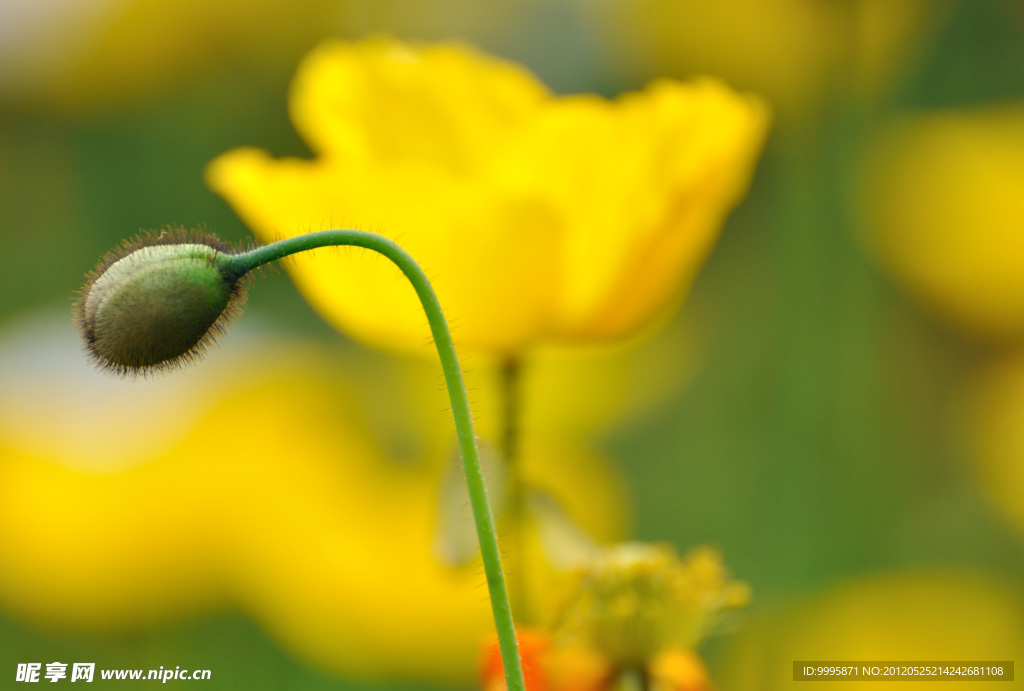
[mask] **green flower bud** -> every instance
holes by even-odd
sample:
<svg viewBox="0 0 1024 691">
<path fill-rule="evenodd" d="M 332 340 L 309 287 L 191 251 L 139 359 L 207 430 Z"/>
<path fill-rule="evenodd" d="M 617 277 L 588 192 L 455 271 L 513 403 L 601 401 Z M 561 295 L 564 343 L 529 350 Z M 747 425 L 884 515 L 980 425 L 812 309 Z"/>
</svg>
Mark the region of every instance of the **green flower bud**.
<svg viewBox="0 0 1024 691">
<path fill-rule="evenodd" d="M 190 236 L 179 230 L 142 238 L 107 257 L 90 277 L 78 300 L 76 310 L 87 351 L 100 367 L 123 375 L 144 374 L 157 370 L 172 369 L 201 355 L 244 302 L 245 283 L 226 266 L 227 247 L 211 236 Z"/>
</svg>

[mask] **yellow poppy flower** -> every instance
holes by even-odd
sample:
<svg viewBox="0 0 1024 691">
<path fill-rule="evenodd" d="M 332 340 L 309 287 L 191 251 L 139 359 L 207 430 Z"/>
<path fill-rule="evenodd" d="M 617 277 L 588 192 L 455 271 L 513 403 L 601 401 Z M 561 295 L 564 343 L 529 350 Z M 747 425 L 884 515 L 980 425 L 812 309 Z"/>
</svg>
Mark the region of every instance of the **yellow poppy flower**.
<svg viewBox="0 0 1024 691">
<path fill-rule="evenodd" d="M 648 323 L 684 291 L 709 251 L 726 214 L 744 193 L 767 127 L 766 108 L 757 98 L 736 94 L 717 81 L 705 79 L 686 84 L 662 81 L 611 102 L 589 95 L 557 97 L 526 70 L 458 45 L 408 46 L 382 37 L 357 43 L 327 42 L 304 59 L 294 80 L 290 102 L 293 123 L 317 156 L 314 160 L 276 159 L 258 149 L 236 149 L 211 162 L 207 179 L 264 241 L 323 228 L 352 225 L 394 236 L 428 271 L 461 346 L 507 355 L 539 342 L 569 343 L 623 337 Z M 370 343 L 408 350 L 429 343 L 429 334 L 411 289 L 384 263 L 349 251 L 296 257 L 288 267 L 300 290 L 326 320 Z"/>
<path fill-rule="evenodd" d="M 722 687 L 742 691 L 769 691 L 793 688 L 793 661 L 998 661 L 1019 660 L 1024 650 L 1024 611 L 1018 590 L 979 574 L 933 571 L 879 575 L 840 585 L 812 601 L 760 618 L 731 640 L 732 646 L 724 661 Z M 821 681 L 814 684 L 829 688 L 879 690 L 908 688 L 906 680 L 873 679 L 869 681 Z M 975 689 L 978 681 L 942 680 L 941 689 Z"/>
<path fill-rule="evenodd" d="M 394 463 L 379 438 L 391 430 L 368 430 L 359 394 L 348 393 L 353 377 L 337 355 L 312 345 L 245 338 L 245 326 L 186 375 L 138 381 L 113 380 L 92 370 L 77 347 L 72 325 L 63 317 L 61 330 L 22 323 L 0 340 L 0 543 L 0 608 L 20 619 L 78 631 L 131 629 L 226 606 L 238 606 L 294 654 L 320 667 L 346 674 L 464 681 L 474 676 L 483 639 L 493 628 L 478 561 L 456 569 L 440 563 L 434 552 L 440 471 L 450 449 L 422 449 L 408 463 Z M 524 472 L 563 503 L 569 516 L 604 540 L 621 536 L 618 482 L 606 464 L 582 447 L 567 464 L 560 452 L 540 449 L 523 458 Z M 451 424 L 434 407 L 434 427 Z"/>
<path fill-rule="evenodd" d="M 906 288 L 933 311 L 973 335 L 990 339 L 1019 341 L 1024 335 L 1024 239 L 1019 220 L 1024 216 L 1024 199 L 1019 192 L 1024 183 L 1024 108 L 1017 104 L 971 110 L 930 113 L 905 120 L 880 140 L 864 180 L 869 203 L 867 242 L 881 261 Z"/>
</svg>

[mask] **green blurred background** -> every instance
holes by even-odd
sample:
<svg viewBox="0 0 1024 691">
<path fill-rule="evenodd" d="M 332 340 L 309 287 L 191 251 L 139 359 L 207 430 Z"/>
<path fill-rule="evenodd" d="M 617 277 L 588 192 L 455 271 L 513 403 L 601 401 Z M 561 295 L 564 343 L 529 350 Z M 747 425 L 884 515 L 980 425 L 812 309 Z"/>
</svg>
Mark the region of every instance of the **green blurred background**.
<svg viewBox="0 0 1024 691">
<path fill-rule="evenodd" d="M 775 125 L 748 197 L 730 218 L 678 319 L 697 355 L 659 366 L 690 368 L 691 376 L 644 414 L 596 436 L 627 480 L 636 539 L 720 548 L 733 574 L 752 585 L 751 630 L 778 631 L 793 611 L 838 586 L 883 574 L 966 573 L 1003 585 L 1015 604 L 1024 571 L 1021 519 L 981 478 L 965 390 L 993 363 L 1013 355 L 1024 340 L 962 329 L 900 286 L 899 263 L 878 258 L 865 238 L 900 214 L 877 200 L 871 166 L 879 137 L 905 114 L 1024 101 L 1024 9 L 1014 0 L 891 2 L 892 18 L 871 3 L 837 0 L 760 2 L 756 12 L 738 0 L 724 4 L 733 17 L 721 21 L 697 2 L 522 0 L 500 3 L 315 0 L 287 3 L 183 2 L 53 2 L 44 13 L 29 2 L 2 0 L 0 45 L 0 333 L 8 340 L 40 315 L 70 319 L 71 297 L 99 256 L 139 229 L 203 225 L 228 240 L 246 239 L 250 233 L 221 199 L 203 185 L 204 165 L 235 146 L 255 145 L 279 155 L 310 155 L 288 121 L 285 96 L 295 64 L 320 38 L 355 38 L 383 30 L 408 39 L 460 38 L 528 66 L 559 93 L 594 91 L 612 97 L 662 75 L 718 74 L 739 88 L 762 92 L 774 105 Z M 0 686 L 8 687 L 18 662 L 93 660 L 105 667 L 146 668 L 173 664 L 214 670 L 204 688 L 435 688 L 412 680 L 347 680 L 299 661 L 231 606 L 98 632 L 37 622 L 0 605 Z M 316 339 L 347 354 L 360 350 L 317 319 L 281 272 L 255 286 L 245 320 L 275 335 Z M 716 637 L 703 649 L 721 688 L 775 687 L 738 678 L 736 666 L 757 666 L 757 638 Z M 1009 230 L 1024 236 L 1024 219 L 1010 217 Z M 776 15 L 784 31 L 759 15 Z"/>
</svg>

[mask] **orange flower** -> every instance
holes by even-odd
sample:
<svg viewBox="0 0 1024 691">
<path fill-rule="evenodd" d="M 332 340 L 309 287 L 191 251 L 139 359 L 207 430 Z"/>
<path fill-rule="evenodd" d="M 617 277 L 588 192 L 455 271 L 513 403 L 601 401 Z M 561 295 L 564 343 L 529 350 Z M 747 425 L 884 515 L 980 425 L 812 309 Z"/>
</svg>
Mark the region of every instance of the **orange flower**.
<svg viewBox="0 0 1024 691">
<path fill-rule="evenodd" d="M 590 649 L 579 645 L 558 645 L 555 638 L 541 631 L 520 628 L 518 632 L 520 654 L 526 679 L 526 691 L 611 691 L 616 688 L 622 673 L 607 659 Z M 641 674 L 646 675 L 650 691 L 711 691 L 712 687 L 705 667 L 694 652 L 684 649 L 670 649 L 655 655 Z M 506 691 L 504 670 L 495 638 L 487 645 L 483 673 L 483 691 Z"/>
</svg>

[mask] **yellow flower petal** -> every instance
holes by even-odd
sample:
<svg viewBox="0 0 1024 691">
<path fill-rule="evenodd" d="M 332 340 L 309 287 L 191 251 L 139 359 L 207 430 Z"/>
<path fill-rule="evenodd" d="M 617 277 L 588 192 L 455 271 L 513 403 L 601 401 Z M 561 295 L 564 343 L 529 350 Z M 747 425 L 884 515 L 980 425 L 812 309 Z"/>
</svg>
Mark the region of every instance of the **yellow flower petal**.
<svg viewBox="0 0 1024 691">
<path fill-rule="evenodd" d="M 313 51 L 304 61 L 292 85 L 290 104 L 295 127 L 316 152 L 352 160 L 386 165 L 412 159 L 458 174 L 472 175 L 478 171 L 497 141 L 540 106 L 548 91 L 534 76 L 510 63 L 483 56 L 467 46 L 433 45 L 418 51 L 381 36 L 360 43 L 326 42 Z"/>
<path fill-rule="evenodd" d="M 208 171 L 212 187 L 235 201 L 239 212 L 264 242 L 309 231 L 333 227 L 354 226 L 382 232 L 397 239 L 428 272 L 458 341 L 470 340 L 476 346 L 496 350 L 519 348 L 546 323 L 554 274 L 554 256 L 538 251 L 544 236 L 550 234 L 550 215 L 533 200 L 505 197 L 477 181 L 458 179 L 418 162 L 387 168 L 370 165 L 359 167 L 333 165 L 328 161 L 272 160 L 264 153 L 249 149 L 235 151 L 215 160 Z M 327 321 L 347 328 L 357 337 L 380 346 L 432 352 L 429 330 L 413 289 L 387 261 L 362 249 L 306 253 L 292 258 L 287 265 L 300 290 Z"/>
<path fill-rule="evenodd" d="M 693 278 L 713 244 L 725 216 L 745 191 L 765 130 L 768 112 L 759 100 L 734 93 L 717 81 L 705 79 L 686 84 L 664 80 L 653 84 L 643 93 L 628 94 L 613 102 L 589 95 L 555 100 L 508 145 L 508 155 L 498 160 L 495 173 L 515 189 L 527 189 L 560 212 L 560 263 L 555 334 L 569 341 L 604 339 L 634 332 L 666 306 Z"/>
<path fill-rule="evenodd" d="M 646 92 L 610 102 L 591 96 L 555 98 L 525 71 L 459 46 L 412 47 L 379 37 L 356 45 L 331 42 L 313 52 L 300 68 L 291 93 L 292 115 L 298 129 L 320 155 L 315 161 L 276 160 L 247 148 L 218 157 L 208 168 L 209 186 L 224 196 L 263 240 L 334 226 L 350 225 L 394 236 L 428 270 L 462 347 L 507 354 L 544 341 L 571 342 L 622 337 L 635 331 L 672 302 L 690 281 L 710 248 L 723 219 L 745 189 L 767 126 L 766 108 L 754 98 L 739 96 L 709 79 L 689 85 L 658 83 Z M 429 338 L 411 291 L 381 262 L 322 255 L 296 259 L 292 272 L 304 294 L 326 319 L 366 341 L 393 348 L 415 349 Z"/>
<path fill-rule="evenodd" d="M 705 666 L 696 654 L 687 650 L 678 649 L 666 651 L 656 656 L 650 664 L 651 687 L 655 691 L 712 691 L 712 686 Z"/>
</svg>

